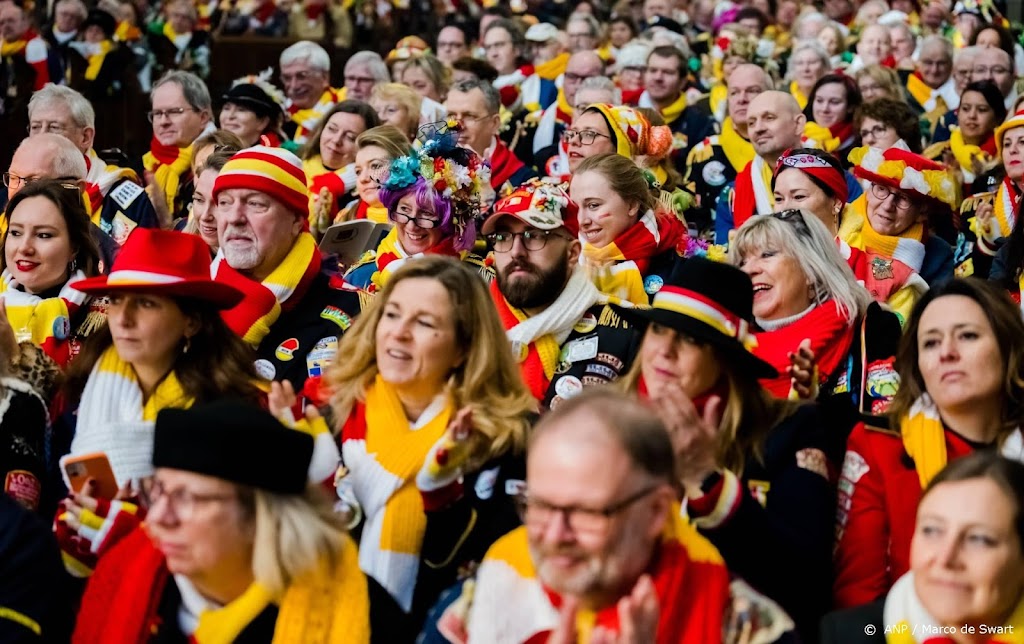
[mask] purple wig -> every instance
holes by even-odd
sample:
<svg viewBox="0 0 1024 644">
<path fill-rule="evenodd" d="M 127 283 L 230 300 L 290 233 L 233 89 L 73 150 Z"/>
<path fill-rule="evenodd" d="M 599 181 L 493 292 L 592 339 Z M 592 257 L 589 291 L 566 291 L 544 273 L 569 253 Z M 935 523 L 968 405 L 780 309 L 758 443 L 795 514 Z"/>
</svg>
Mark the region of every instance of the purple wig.
<svg viewBox="0 0 1024 644">
<path fill-rule="evenodd" d="M 421 175 L 417 175 L 413 184 L 396 190 L 381 187 L 378 192 L 380 202 L 388 210 L 389 218 L 393 221 L 393 215 L 401 199 L 411 193 L 415 194 L 415 201 L 417 208 L 436 214 L 440 222 L 439 227 L 445 237 L 455 237 L 453 247 L 458 251 L 464 251 L 472 248 L 476 240 L 476 223 L 472 213 L 457 213 L 458 205 L 434 190 L 433 186 Z M 463 222 L 461 234 L 456 220 Z"/>
</svg>

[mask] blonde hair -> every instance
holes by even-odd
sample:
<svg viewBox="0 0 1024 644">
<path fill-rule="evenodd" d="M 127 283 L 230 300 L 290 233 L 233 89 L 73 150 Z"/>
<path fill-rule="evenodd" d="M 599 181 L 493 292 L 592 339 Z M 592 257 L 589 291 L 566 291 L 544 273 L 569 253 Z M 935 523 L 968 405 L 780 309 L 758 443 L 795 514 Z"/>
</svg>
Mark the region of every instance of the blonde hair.
<svg viewBox="0 0 1024 644">
<path fill-rule="evenodd" d="M 513 358 L 505 330 L 484 284 L 475 272 L 456 259 L 440 256 L 429 256 L 409 261 L 391 276 L 382 290 L 359 316 L 353 326 L 343 337 L 338 349 L 339 359 L 333 362 L 326 374 L 327 383 L 334 393 L 331 402 L 336 418 L 343 423 L 357 402 L 365 400 L 365 392 L 378 374 L 376 359 L 376 330 L 385 306 L 398 284 L 407 279 L 432 279 L 440 283 L 448 293 L 451 303 L 456 346 L 466 348 L 465 359 L 454 370 L 446 386 L 456 408 L 471 407 L 473 426 L 491 440 L 489 456 L 497 456 L 511 449 L 520 451 L 525 447 L 529 422 L 527 417 L 537 411 L 537 403 L 523 382 L 517 364 Z"/>
<path fill-rule="evenodd" d="M 408 135 L 410 140 L 414 140 L 418 128 L 423 99 L 417 92 L 410 87 L 401 83 L 378 83 L 372 90 L 370 101 L 378 101 L 395 102 L 406 110 L 408 121 Z"/>
<path fill-rule="evenodd" d="M 443 99 L 446 95 L 451 85 L 452 74 L 450 70 L 433 55 L 428 53 L 422 53 L 411 56 L 407 61 L 405 65 L 402 69 L 400 76 L 403 76 L 410 69 L 420 69 L 434 85 L 439 96 Z"/>
<path fill-rule="evenodd" d="M 615 153 L 609 153 L 589 157 L 583 160 L 573 176 L 577 176 L 592 171 L 601 174 L 608 182 L 609 187 L 627 203 L 631 205 L 638 204 L 641 217 L 646 211 L 656 208 L 656 199 L 641 169 L 633 160 Z"/>
<path fill-rule="evenodd" d="M 358 150 L 373 146 L 382 148 L 390 159 L 394 160 L 410 153 L 411 147 L 409 140 L 396 126 L 385 124 L 366 130 L 357 136 L 355 143 Z"/>
<path fill-rule="evenodd" d="M 254 513 L 254 534 L 252 567 L 254 578 L 276 596 L 280 596 L 296 579 L 326 563 L 333 570 L 339 560 L 347 535 L 343 517 L 335 512 L 323 490 L 318 486 L 310 485 L 302 495 L 282 495 L 255 488 L 241 488 L 240 495 L 242 504 Z"/>
<path fill-rule="evenodd" d="M 799 217 L 800 222 L 784 220 L 775 215 L 754 216 L 737 230 L 729 248 L 729 261 L 737 267 L 746 254 L 766 249 L 773 249 L 796 260 L 814 292 L 818 304 L 832 300 L 838 312 L 851 326 L 865 313 L 873 298 L 857 281 L 850 267 L 840 254 L 837 245 L 825 225 L 814 216 L 803 211 L 793 211 L 791 217 Z"/>
</svg>

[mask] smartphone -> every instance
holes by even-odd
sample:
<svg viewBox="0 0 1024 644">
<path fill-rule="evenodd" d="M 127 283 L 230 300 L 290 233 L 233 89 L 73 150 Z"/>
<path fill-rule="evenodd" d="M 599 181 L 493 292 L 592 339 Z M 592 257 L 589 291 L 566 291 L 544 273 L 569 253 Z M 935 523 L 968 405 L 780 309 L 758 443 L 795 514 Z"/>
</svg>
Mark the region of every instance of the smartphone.
<svg viewBox="0 0 1024 644">
<path fill-rule="evenodd" d="M 99 452 L 81 455 L 67 455 L 61 458 L 60 463 L 64 475 L 64 479 L 69 489 L 77 493 L 82 491 L 89 478 L 95 481 L 92 491 L 94 496 L 110 500 L 115 498 L 118 491 L 118 485 L 109 461 L 105 453 Z"/>
</svg>

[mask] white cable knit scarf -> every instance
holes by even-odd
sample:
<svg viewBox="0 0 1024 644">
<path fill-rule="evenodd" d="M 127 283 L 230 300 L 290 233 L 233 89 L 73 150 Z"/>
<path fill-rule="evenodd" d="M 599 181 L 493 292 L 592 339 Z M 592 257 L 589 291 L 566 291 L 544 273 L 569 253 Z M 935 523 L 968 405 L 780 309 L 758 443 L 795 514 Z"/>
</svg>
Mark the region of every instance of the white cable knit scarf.
<svg viewBox="0 0 1024 644">
<path fill-rule="evenodd" d="M 607 297 L 596 288 L 583 270 L 574 269 L 564 288 L 556 300 L 542 312 L 521 322 L 507 331 L 507 336 L 511 343 L 520 343 L 525 346 L 546 335 L 551 334 L 559 345 L 567 339 L 576 324 L 587 310 L 596 304 L 607 302 Z"/>
</svg>

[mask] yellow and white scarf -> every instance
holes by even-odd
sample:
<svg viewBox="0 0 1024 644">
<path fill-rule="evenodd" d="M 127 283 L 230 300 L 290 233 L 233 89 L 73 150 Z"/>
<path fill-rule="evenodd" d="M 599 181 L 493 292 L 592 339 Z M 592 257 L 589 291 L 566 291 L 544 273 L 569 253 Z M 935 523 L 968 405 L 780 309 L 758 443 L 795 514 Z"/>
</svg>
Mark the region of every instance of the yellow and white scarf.
<svg viewBox="0 0 1024 644">
<path fill-rule="evenodd" d="M 85 155 L 88 171 L 85 178 L 86 188 L 83 200 L 94 224 L 99 225 L 102 212 L 103 201 L 109 193 L 113 186 L 124 179 L 128 179 L 136 183 L 140 183 L 137 175 L 134 170 L 106 164 L 96 153 L 94 149 L 90 149 Z"/>
<path fill-rule="evenodd" d="M 954 126 L 951 131 L 950 142 L 950 148 L 963 174 L 965 185 L 974 181 L 975 177 L 973 168 L 975 159 L 982 165 L 987 167 L 992 164 L 994 160 L 992 156 L 983 150 L 977 145 L 969 144 L 964 141 L 963 134 L 958 126 Z"/>
<path fill-rule="evenodd" d="M 352 482 L 355 495 L 364 512 L 365 521 L 359 546 L 359 567 L 384 587 L 404 611 L 408 612 L 411 607 L 427 520 L 421 495 L 416 483 L 416 477 L 430 450 L 444 434 L 455 407 L 447 392 L 441 392 L 416 422 L 410 422 L 394 389 L 379 374 L 366 391 L 365 403 L 360 403 L 365 410 L 365 427 L 359 428 L 351 419 L 342 430 L 342 456 Z"/>
<path fill-rule="evenodd" d="M 103 353 L 93 368 L 83 392 L 78 412 L 77 427 L 70 453 L 76 455 L 102 452 L 107 455 L 119 485 L 152 475 L 153 433 L 157 413 L 164 408 L 190 408 L 195 400 L 187 396 L 173 371 L 166 375 L 146 401 L 132 365 L 121 359 L 113 345 Z"/>
<path fill-rule="evenodd" d="M 105 60 L 106 56 L 113 47 L 112 41 L 105 39 L 99 43 L 98 50 L 88 56 L 88 64 L 84 76 L 86 80 L 95 80 L 99 73 Z"/>
<path fill-rule="evenodd" d="M 64 285 L 56 297 L 44 298 L 26 292 L 18 288 L 18 284 L 9 269 L 4 269 L 0 276 L 0 293 L 3 297 L 7 318 L 16 336 L 23 335 L 29 336 L 32 343 L 44 349 L 45 352 L 60 363 L 55 353 L 58 349 L 57 345 L 63 344 L 71 334 L 71 319 L 79 309 L 89 301 L 89 296 L 73 288 L 72 283 L 85 277 L 84 273 L 80 270 L 73 274 Z"/>
<path fill-rule="evenodd" d="M 795 80 L 790 82 L 789 90 L 790 94 L 795 98 L 801 110 L 805 109 L 808 101 L 808 96 L 801 91 L 796 81 Z"/>
<path fill-rule="evenodd" d="M 643 91 L 638 101 L 638 106 L 647 108 L 658 109 L 666 124 L 670 126 L 680 117 L 688 105 L 687 101 L 686 94 L 682 93 L 674 102 L 663 109 L 659 109 L 654 103 L 647 91 Z"/>
<path fill-rule="evenodd" d="M 942 625 L 930 615 L 918 597 L 914 587 L 914 572 L 907 572 L 896 582 L 886 595 L 883 611 L 883 626 L 886 644 L 922 644 L 932 638 L 940 638 L 942 642 L 951 641 L 942 636 Z M 996 624 L 984 625 L 993 627 L 1006 626 L 1006 633 L 992 635 L 989 639 L 985 640 L 986 644 L 1024 644 L 1024 599 L 1019 599 L 1006 624 Z M 961 624 L 951 627 L 960 632 Z"/>
</svg>

